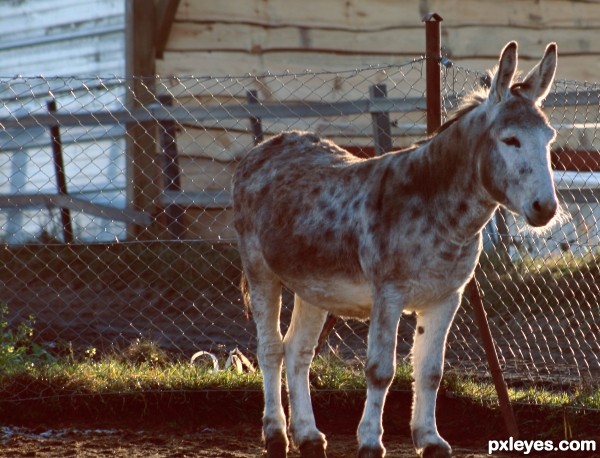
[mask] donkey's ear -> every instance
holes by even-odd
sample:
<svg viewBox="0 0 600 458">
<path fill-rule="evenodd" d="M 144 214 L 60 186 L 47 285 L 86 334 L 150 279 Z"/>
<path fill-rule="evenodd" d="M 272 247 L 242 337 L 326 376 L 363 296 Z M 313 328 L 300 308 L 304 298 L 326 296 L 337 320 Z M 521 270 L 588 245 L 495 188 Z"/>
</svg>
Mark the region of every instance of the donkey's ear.
<svg viewBox="0 0 600 458">
<path fill-rule="evenodd" d="M 534 67 L 521 83 L 517 83 L 515 87 L 519 94 L 539 104 L 545 98 L 549 91 L 554 79 L 557 63 L 557 47 L 556 43 L 550 43 L 546 49 L 543 57 L 539 63 Z"/>
<path fill-rule="evenodd" d="M 506 97 L 509 93 L 510 88 L 517 66 L 517 43 L 513 41 L 507 44 L 503 50 L 500 57 L 498 70 L 495 74 L 491 84 L 489 98 L 493 103 L 497 103 Z"/>
</svg>

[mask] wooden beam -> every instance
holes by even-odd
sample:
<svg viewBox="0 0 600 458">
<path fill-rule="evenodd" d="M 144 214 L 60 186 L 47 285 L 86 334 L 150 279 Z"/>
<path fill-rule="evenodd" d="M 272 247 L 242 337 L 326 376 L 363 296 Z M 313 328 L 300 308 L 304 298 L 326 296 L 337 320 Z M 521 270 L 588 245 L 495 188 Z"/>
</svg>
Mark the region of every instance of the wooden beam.
<svg viewBox="0 0 600 458">
<path fill-rule="evenodd" d="M 131 210 L 127 209 L 120 209 L 91 202 L 68 195 L 48 194 L 21 194 L 19 195 L 12 195 L 0 196 L 0 208 L 46 208 L 50 207 L 59 208 L 67 208 L 73 211 L 81 212 L 110 220 L 146 226 L 150 224 L 152 219 L 149 215 Z"/>
<path fill-rule="evenodd" d="M 130 110 L 155 102 L 155 42 L 156 20 L 155 2 L 144 0 L 126 0 L 126 74 L 130 88 L 127 92 L 126 106 Z M 160 192 L 156 131 L 156 124 L 153 120 L 146 122 L 131 122 L 127 124 L 126 141 L 127 163 L 127 195 L 130 208 L 135 211 L 150 214 L 157 214 L 156 202 Z M 128 228 L 129 238 L 144 239 L 155 237 L 150 229 L 137 225 L 132 225 Z"/>
<path fill-rule="evenodd" d="M 278 102 L 251 104 L 233 100 L 229 103 L 221 105 L 202 104 L 194 107 L 168 107 L 155 103 L 156 99 L 152 95 L 152 103 L 122 110 L 47 114 L 29 114 L 19 117 L 0 117 L 0 139 L 3 145 L 7 145 L 2 151 L 32 145 L 26 140 L 30 138 L 38 144 L 37 137 L 41 136 L 42 126 L 47 127 L 57 124 L 62 127 L 101 126 L 116 124 L 136 124 L 164 121 L 175 121 L 181 123 L 197 123 L 208 122 L 210 127 L 215 121 L 236 120 L 247 118 L 273 119 L 292 118 L 313 118 L 332 116 L 347 116 L 365 113 L 401 113 L 422 112 L 427 110 L 424 97 L 380 98 L 330 102 Z M 583 90 L 549 94 L 541 106 L 545 108 L 560 108 L 582 106 L 597 106 L 600 102 L 600 90 Z M 569 123 L 557 123 L 555 127 L 569 130 L 578 129 L 596 129 L 594 122 Z M 451 95 L 444 99 L 444 107 L 449 110 L 456 106 L 460 100 L 459 96 Z M 119 134 L 118 129 L 113 133 L 100 128 L 96 134 L 99 138 Z M 70 142 L 85 141 L 92 141 L 95 137 L 80 137 Z M 22 132 L 25 128 L 34 130 L 30 137 Z M 151 85 L 147 79 L 144 84 Z M 10 128 L 16 130 L 7 133 Z M 40 139 L 39 144 L 45 144 Z"/>
<path fill-rule="evenodd" d="M 181 0 L 158 0 L 156 15 L 156 26 L 155 57 L 162 60 L 164 52 L 171 30 L 180 1 Z"/>
<path fill-rule="evenodd" d="M 232 208 L 232 200 L 231 193 L 225 190 L 213 191 L 208 190 L 204 191 L 165 191 L 161 198 L 161 203 L 166 206 L 171 205 L 176 205 L 188 208 L 213 209 L 218 209 L 222 210 Z"/>
</svg>

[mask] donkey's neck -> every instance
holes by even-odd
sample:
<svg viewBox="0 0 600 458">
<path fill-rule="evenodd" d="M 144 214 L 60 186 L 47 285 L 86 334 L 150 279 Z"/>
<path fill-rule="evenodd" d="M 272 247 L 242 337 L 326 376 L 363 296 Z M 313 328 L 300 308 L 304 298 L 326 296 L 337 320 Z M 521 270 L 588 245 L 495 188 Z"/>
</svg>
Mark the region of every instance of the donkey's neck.
<svg viewBox="0 0 600 458">
<path fill-rule="evenodd" d="M 492 200 L 482 184 L 478 168 L 478 151 L 484 134 L 480 133 L 478 138 L 465 132 L 464 119 L 455 123 L 418 148 L 407 154 L 405 167 L 416 185 L 414 191 L 423 202 L 425 211 L 430 212 L 430 220 L 437 226 L 442 228 L 457 243 L 462 243 L 472 239 L 480 234 L 482 229 L 492 216 L 498 205 Z"/>
</svg>

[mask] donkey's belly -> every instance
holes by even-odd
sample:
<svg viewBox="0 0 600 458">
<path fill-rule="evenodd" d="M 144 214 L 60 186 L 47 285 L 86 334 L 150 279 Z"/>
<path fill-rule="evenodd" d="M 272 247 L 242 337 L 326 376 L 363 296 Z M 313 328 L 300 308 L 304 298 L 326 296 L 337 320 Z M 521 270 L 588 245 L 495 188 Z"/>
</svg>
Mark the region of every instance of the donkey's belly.
<svg viewBox="0 0 600 458">
<path fill-rule="evenodd" d="M 357 282 L 342 278 L 334 279 L 313 279 L 306 281 L 285 281 L 285 284 L 301 298 L 315 306 L 325 309 L 338 316 L 354 317 L 359 318 L 369 318 L 372 304 L 372 294 L 370 286 L 367 282 Z"/>
</svg>

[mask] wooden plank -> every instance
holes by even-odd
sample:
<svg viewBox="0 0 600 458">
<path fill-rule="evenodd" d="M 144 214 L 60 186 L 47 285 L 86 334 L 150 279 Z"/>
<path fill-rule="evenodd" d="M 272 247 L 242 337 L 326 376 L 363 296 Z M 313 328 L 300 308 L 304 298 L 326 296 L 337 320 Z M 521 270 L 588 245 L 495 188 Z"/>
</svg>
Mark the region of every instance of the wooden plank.
<svg viewBox="0 0 600 458">
<path fill-rule="evenodd" d="M 516 34 L 514 26 L 506 24 L 499 24 L 492 27 L 488 25 L 462 25 L 458 27 L 447 26 L 444 21 L 444 49 L 455 61 L 475 56 L 493 58 L 499 55 L 502 46 L 512 40 L 518 39 L 519 49 L 519 59 L 538 59 L 542 57 L 546 43 L 557 42 L 559 51 L 559 65 L 562 56 L 575 55 L 600 54 L 600 28 L 587 28 L 574 26 L 562 28 L 542 28 L 520 29 Z M 483 35 L 486 39 L 482 40 Z"/>
<path fill-rule="evenodd" d="M 227 161 L 237 161 L 246 155 L 252 146 L 252 136 L 250 132 L 236 135 L 244 142 L 239 140 L 232 142 L 227 148 L 214 141 L 215 133 L 206 133 L 195 136 L 196 141 L 181 145 L 182 149 L 180 156 L 181 162 L 198 158 L 214 159 L 217 164 L 227 164 Z M 341 145 L 373 146 L 372 134 L 370 125 L 364 124 L 364 130 L 348 125 L 320 125 L 318 129 L 312 129 L 308 126 L 307 130 L 332 140 Z M 399 149 L 409 146 L 425 137 L 425 125 L 412 125 L 392 127 L 392 133 L 393 149 Z M 283 125 L 280 129 L 276 128 L 265 130 L 265 139 L 289 129 L 290 125 Z M 187 180 L 191 169 L 188 168 L 184 176 Z M 191 179 L 196 180 L 194 173 Z M 293 124 L 294 129 L 300 127 Z"/>
<path fill-rule="evenodd" d="M 284 71 L 278 74 L 263 73 L 253 76 L 240 77 L 196 78 L 184 77 L 164 79 L 162 81 L 170 85 L 163 87 L 161 93 L 168 93 L 176 97 L 179 103 L 187 106 L 209 104 L 213 105 L 244 100 L 247 90 L 256 90 L 261 102 L 288 101 L 333 102 L 348 100 L 359 100 L 365 98 L 371 84 L 387 84 L 391 98 L 409 95 L 416 96 L 424 93 L 424 80 L 421 74 L 422 61 L 396 66 L 383 66 L 358 70 L 347 70 L 339 73 L 331 72 L 318 74 L 302 72 L 297 74 L 291 74 Z M 211 60 L 214 56 L 209 55 L 207 59 Z"/>
<path fill-rule="evenodd" d="M 396 99 L 389 98 L 382 100 L 370 100 L 342 101 L 334 103 L 321 102 L 303 103 L 274 103 L 257 105 L 251 104 L 228 106 L 181 108 L 163 109 L 165 113 L 161 113 L 159 109 L 155 110 L 156 115 L 161 117 L 168 113 L 176 119 L 183 122 L 208 120 L 231 119 L 242 119 L 252 117 L 259 117 L 263 119 L 316 117 L 329 116 L 338 116 L 365 113 L 390 112 L 411 112 L 422 103 L 422 98 Z"/>
<path fill-rule="evenodd" d="M 302 96 L 315 98 L 315 94 L 327 100 L 344 93 L 343 89 L 352 92 L 352 80 L 342 88 L 336 89 L 344 80 L 344 75 L 331 75 L 323 82 L 318 75 L 312 83 L 307 78 L 302 82 L 302 75 L 309 69 L 314 71 L 347 72 L 351 69 L 363 69 L 369 66 L 379 66 L 398 65 L 404 67 L 395 79 L 392 74 L 389 78 L 406 87 L 414 87 L 422 92 L 424 84 L 419 65 L 409 63 L 412 56 L 347 55 L 328 52 L 316 53 L 298 51 L 251 54 L 244 52 L 172 52 L 166 51 L 164 59 L 157 62 L 157 73 L 165 77 L 180 77 L 188 75 L 205 75 L 209 67 L 213 75 L 254 75 L 255 81 L 239 79 L 248 86 L 240 86 L 238 93 L 242 94 L 246 89 L 257 88 L 261 94 L 264 89 L 260 87 L 263 80 L 268 80 L 270 75 L 298 74 L 302 85 L 290 81 L 290 94 L 294 84 L 303 92 Z M 588 53 L 572 55 L 562 53 L 562 49 L 559 42 L 559 63 L 556 78 L 595 82 L 600 80 L 600 53 Z M 452 59 L 457 71 L 483 72 L 495 66 L 502 47 L 506 42 L 494 41 L 495 45 L 488 56 L 465 55 Z M 526 72 L 538 62 L 546 43 L 539 43 L 534 45 L 520 55 L 519 68 Z M 222 86 L 214 84 L 210 86 L 197 86 L 191 89 L 192 93 L 204 93 L 224 94 Z M 383 70 L 380 79 L 370 79 L 369 84 L 384 82 Z M 269 92 L 277 92 L 277 81 L 272 81 L 273 91 L 268 85 Z M 358 73 L 357 80 L 366 73 Z"/>
<path fill-rule="evenodd" d="M 182 52 L 170 51 L 166 49 L 163 60 L 157 61 L 157 73 L 164 77 L 180 77 L 188 75 L 203 76 L 207 75 L 218 76 L 232 75 L 239 76 L 257 75 L 262 78 L 271 75 L 298 75 L 308 71 L 333 73 L 338 72 L 356 72 L 356 70 L 372 66 L 407 65 L 406 70 L 410 70 L 412 59 L 420 59 L 420 54 L 373 55 L 365 54 L 355 55 L 332 52 L 317 53 L 306 51 L 276 51 L 260 54 L 252 54 L 245 52 L 222 52 L 218 51 L 210 52 Z M 488 67 L 494 66 L 495 60 L 488 61 Z M 406 77 L 410 79 L 411 75 L 407 73 Z M 382 81 L 370 81 L 376 83 Z M 331 79 L 336 76 L 330 75 Z"/>
<path fill-rule="evenodd" d="M 118 209 L 116 208 L 94 203 L 68 195 L 44 194 L 22 194 L 16 195 L 0 196 L 0 208 L 52 207 L 59 208 L 67 208 L 71 210 L 81 212 L 111 220 L 140 225 L 147 226 L 151 224 L 152 218 L 147 214 L 128 209 Z"/>
<path fill-rule="evenodd" d="M 242 120 L 252 117 L 266 119 L 301 118 L 356 115 L 366 113 L 388 112 L 397 113 L 411 113 L 417 111 L 424 111 L 424 101 L 422 97 L 412 97 L 400 98 L 391 97 L 381 100 L 368 100 L 370 99 L 333 102 L 311 102 L 244 104 L 240 103 L 224 106 L 166 107 L 154 103 L 143 108 L 87 113 L 65 113 L 28 115 L 17 118 L 0 118 L 0 126 L 5 129 L 34 127 L 55 125 L 68 126 L 96 125 L 122 123 L 141 123 L 173 120 L 182 124 L 208 121 L 212 122 L 231 119 Z M 544 106 L 564 106 L 593 106 L 600 102 L 600 90 L 581 90 L 572 93 L 549 96 Z M 451 107 L 455 106 L 457 101 L 447 97 L 444 101 Z M 155 145 L 153 141 L 148 151 L 152 151 Z"/>
<path fill-rule="evenodd" d="M 248 24 L 212 24 L 187 22 L 175 24 L 170 38 L 168 52 L 245 52 L 251 54 L 260 54 L 278 51 L 292 52 L 297 51 L 320 53 L 326 52 L 344 55 L 363 54 L 386 56 L 419 56 L 424 50 L 424 35 L 421 25 L 364 32 L 298 27 L 283 27 L 271 28 Z M 476 56 L 493 58 L 498 56 L 502 46 L 515 38 L 515 27 L 500 23 L 492 27 L 485 25 L 448 24 L 444 23 L 444 51 L 455 59 Z M 554 41 L 559 43 L 561 54 L 583 54 L 600 52 L 600 28 L 587 28 L 573 26 L 562 28 L 525 28 L 518 31 L 519 55 L 530 58 L 542 57 L 544 44 Z M 480 40 L 480 36 L 486 36 L 490 39 Z"/>
<path fill-rule="evenodd" d="M 185 155 L 180 156 L 181 172 L 181 179 L 182 189 L 186 191 L 202 191 L 212 189 L 231 189 L 231 182 L 237 162 L 219 162 L 203 157 L 192 157 Z"/>
<path fill-rule="evenodd" d="M 415 0 L 405 1 L 406 5 L 399 9 L 396 2 L 391 2 L 383 0 L 375 0 L 368 2 L 341 2 L 334 0 L 309 0 L 305 2 L 291 2 L 282 0 L 247 1 L 241 0 L 235 0 L 224 2 L 185 2 L 181 4 L 176 17 L 177 21 L 242 22 L 264 25 L 277 26 L 293 25 L 345 29 L 373 29 L 391 25 L 396 26 L 400 25 L 409 26 L 419 22 L 421 16 L 419 12 L 419 2 Z M 409 14 L 409 10 L 415 11 Z"/>
<path fill-rule="evenodd" d="M 123 6 L 122 2 L 87 0 L 63 0 L 59 3 L 54 0 L 22 0 L 18 2 L 0 2 L 0 12 L 3 33 L 7 39 L 17 40 L 23 37 L 42 36 L 49 38 L 55 34 L 59 34 L 65 31 L 73 31 L 75 23 L 77 30 L 88 29 L 103 23 L 112 18 L 116 21 L 122 21 Z"/>
<path fill-rule="evenodd" d="M 207 124 L 203 128 L 188 126 L 179 133 L 178 138 L 179 154 L 183 156 L 210 158 L 220 162 L 224 162 L 238 160 L 246 154 L 253 145 L 251 132 L 248 123 L 233 120 Z M 326 137 L 334 137 L 348 141 L 355 141 L 360 138 L 360 142 L 372 142 L 372 127 L 370 114 L 362 114 L 350 117 L 326 117 L 299 119 L 295 118 L 286 118 L 266 120 L 262 123 L 265 137 L 273 136 L 283 131 L 295 129 L 313 132 Z M 391 130 L 394 143 L 398 145 L 407 146 L 426 136 L 423 113 L 405 113 L 400 117 L 392 115 L 392 123 Z"/>
<path fill-rule="evenodd" d="M 167 55 L 159 74 L 198 74 L 200 66 L 216 69 L 212 74 L 231 74 L 260 73 L 268 69 L 276 73 L 287 68 L 296 73 L 306 68 L 331 68 L 353 56 L 352 62 L 369 60 L 373 63 L 389 62 L 398 55 L 420 55 L 423 51 L 423 34 L 419 32 L 422 2 L 355 1 L 343 6 L 333 0 L 325 0 L 313 8 L 279 0 L 267 0 L 259 4 L 239 0 L 208 5 L 189 2 L 181 7 L 170 44 L 172 51 L 186 51 L 183 56 Z M 595 81 L 600 71 L 600 10 L 594 2 L 515 0 L 504 2 L 482 0 L 440 1 L 427 2 L 427 10 L 438 10 L 444 18 L 444 49 L 456 60 L 486 60 L 476 70 L 484 70 L 493 66 L 502 45 L 513 38 L 519 41 L 522 60 L 537 61 L 548 41 L 559 41 L 559 77 Z M 566 58 L 573 62 L 563 66 Z M 214 61 L 206 67 L 206 59 Z M 481 35 L 490 38 L 481 41 Z"/>
<path fill-rule="evenodd" d="M 357 0 L 350 2 L 341 2 L 337 0 L 306 0 L 302 2 L 292 2 L 284 0 L 266 0 L 260 1 L 230 0 L 226 2 L 182 2 L 176 17 L 178 21 L 247 23 L 274 26 L 283 26 L 294 25 L 302 27 L 319 27 L 359 31 L 364 30 L 376 30 L 388 27 L 413 26 L 418 23 L 425 13 L 435 11 L 442 15 L 446 24 L 462 24 L 466 23 L 488 25 L 499 24 L 509 24 L 514 27 L 533 26 L 549 28 L 576 24 L 581 27 L 600 27 L 600 13 L 596 2 L 576 2 L 565 0 L 509 0 L 501 2 L 493 0 L 430 0 L 425 3 L 418 0 L 406 0 L 402 2 L 395 2 L 387 0 Z"/>
<path fill-rule="evenodd" d="M 161 196 L 160 200 L 163 205 L 176 205 L 189 208 L 214 209 L 227 209 L 232 207 L 232 200 L 230 192 L 225 190 L 215 191 L 205 190 L 207 191 L 183 191 L 179 192 L 169 191 L 165 191 Z"/>
<path fill-rule="evenodd" d="M 578 81 L 596 82 L 600 82 L 600 54 L 589 53 L 584 55 L 562 55 L 559 42 L 558 56 L 557 79 L 562 79 Z M 477 71 L 485 71 L 491 68 L 497 63 L 496 59 L 464 56 L 459 60 L 454 61 L 459 70 L 463 71 L 468 70 L 472 72 Z M 530 59 L 525 56 L 519 56 L 519 68 L 526 74 L 540 60 L 540 54 L 536 57 Z M 538 50 L 542 53 L 545 43 L 538 44 Z"/>
<path fill-rule="evenodd" d="M 153 80 L 143 80 L 138 77 L 152 76 L 156 75 L 155 66 L 155 3 L 142 0 L 131 0 L 126 2 L 126 73 L 130 81 L 130 89 L 127 93 L 126 105 L 129 110 L 154 102 Z M 136 211 L 151 214 L 156 214 L 155 202 L 161 191 L 158 178 L 160 173 L 158 165 L 155 129 L 156 125 L 154 121 L 145 123 L 137 122 L 127 125 L 126 143 L 128 198 L 130 207 Z M 152 237 L 147 227 L 129 226 L 128 230 L 129 236 L 136 239 Z"/>
<path fill-rule="evenodd" d="M 55 125 L 70 126 L 92 125 L 122 123 L 134 123 L 139 127 L 140 123 L 174 120 L 180 123 L 192 123 L 230 119 L 246 119 L 252 117 L 259 117 L 265 119 L 334 116 L 381 112 L 411 112 L 422 105 L 422 98 L 416 97 L 407 99 L 391 98 L 376 101 L 362 100 L 333 102 L 248 104 L 239 104 L 223 106 L 167 107 L 156 104 L 151 104 L 143 108 L 87 113 L 77 113 L 37 114 L 20 117 L 0 118 L 0 125 L 5 129 Z M 147 133 L 153 126 L 145 126 L 144 135 L 151 138 Z M 147 151 L 146 155 L 155 149 L 155 142 Z"/>
<path fill-rule="evenodd" d="M 0 154 L 22 149 L 47 146 L 49 145 L 50 140 L 47 134 L 47 129 L 43 127 L 33 127 L 26 129 L 20 129 L 0 130 Z M 61 133 L 63 146 L 67 146 L 75 144 L 88 143 L 96 143 L 110 139 L 116 140 L 124 135 L 125 130 L 123 126 L 119 125 L 107 125 L 103 126 L 92 126 L 82 129 L 64 129 Z"/>
<path fill-rule="evenodd" d="M 476 24 L 487 26 L 502 24 L 517 28 L 525 27 L 554 29 L 560 27 L 574 27 L 590 28 L 600 26 L 600 11 L 596 2 L 561 0 L 508 0 L 500 2 L 493 0 L 431 0 L 427 2 L 428 10 L 440 12 L 444 20 L 444 25 L 466 24 Z"/>
<path fill-rule="evenodd" d="M 199 157 L 207 158 L 224 163 L 241 159 L 253 146 L 253 137 L 247 122 L 242 126 L 237 121 L 233 121 L 229 126 L 222 126 L 219 128 L 201 128 L 187 127 L 180 132 L 178 136 L 178 149 L 181 158 L 186 156 L 190 158 Z M 266 135 L 270 135 L 267 131 Z"/>
<path fill-rule="evenodd" d="M 360 32 L 346 30 L 324 29 L 292 26 L 282 27 L 266 27 L 262 25 L 244 24 L 178 22 L 174 24 L 166 50 L 172 52 L 210 52 L 233 51 L 257 54 L 279 51 L 290 51 L 297 50 L 319 52 L 332 52 L 345 55 L 350 54 L 396 55 L 411 56 L 420 55 L 424 46 L 424 38 L 421 24 L 416 20 L 412 27 L 398 26 L 381 30 Z"/>
</svg>

